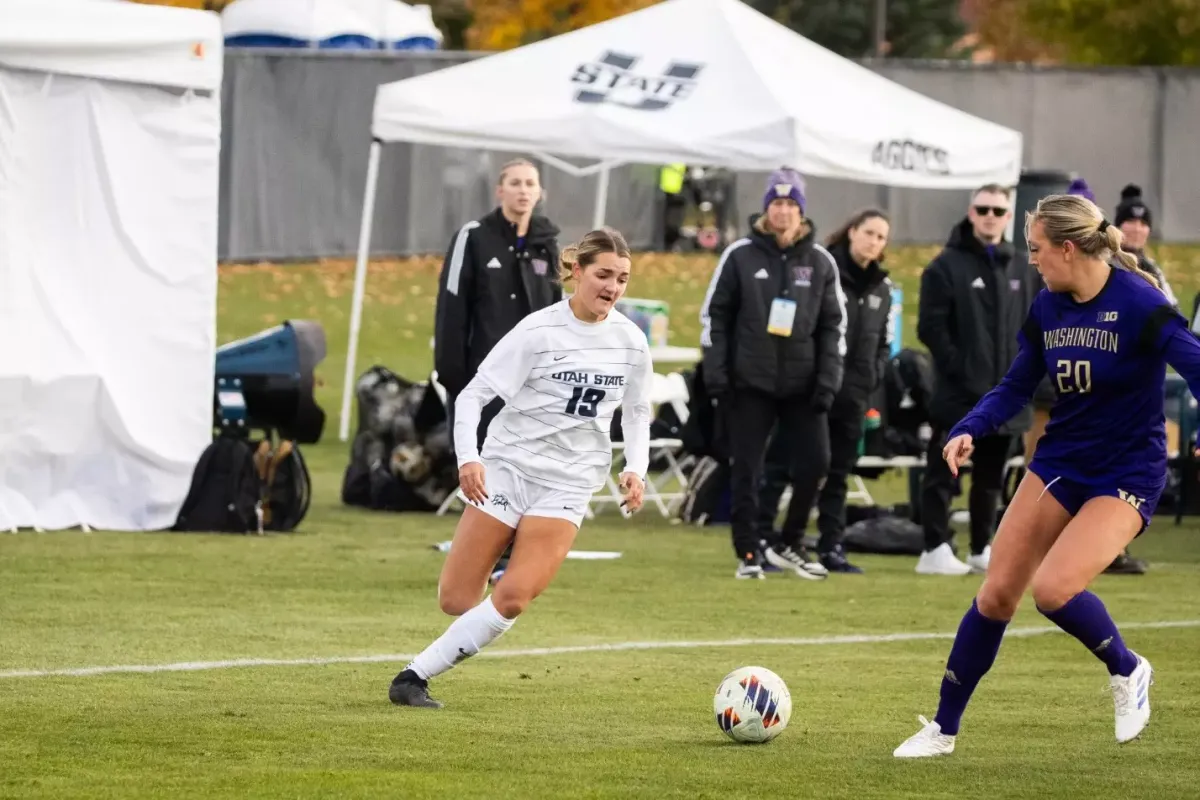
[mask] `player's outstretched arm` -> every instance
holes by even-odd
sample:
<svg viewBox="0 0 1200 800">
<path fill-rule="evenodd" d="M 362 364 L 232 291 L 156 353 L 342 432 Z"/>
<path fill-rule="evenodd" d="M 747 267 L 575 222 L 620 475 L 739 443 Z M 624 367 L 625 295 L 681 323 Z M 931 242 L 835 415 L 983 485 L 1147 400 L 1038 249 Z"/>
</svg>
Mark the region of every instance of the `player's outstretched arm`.
<svg viewBox="0 0 1200 800">
<path fill-rule="evenodd" d="M 968 434 L 975 440 L 992 433 L 1028 405 L 1042 377 L 1046 374 L 1040 329 L 1031 316 L 1018 335 L 1019 351 L 1013 363 L 1004 378 L 976 404 L 973 410 L 956 425 L 948 435 L 948 440 L 962 434 Z"/>
</svg>

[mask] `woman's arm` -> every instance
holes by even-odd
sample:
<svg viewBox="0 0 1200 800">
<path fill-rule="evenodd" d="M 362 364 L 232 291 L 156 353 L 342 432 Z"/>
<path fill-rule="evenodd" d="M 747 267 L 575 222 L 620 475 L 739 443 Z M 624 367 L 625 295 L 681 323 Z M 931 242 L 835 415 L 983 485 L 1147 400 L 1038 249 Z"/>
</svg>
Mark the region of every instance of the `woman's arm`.
<svg viewBox="0 0 1200 800">
<path fill-rule="evenodd" d="M 959 435 L 968 434 L 974 439 L 994 433 L 997 429 L 1028 405 L 1039 383 L 1046 372 L 1041 339 L 1040 328 L 1031 316 L 1018 334 L 1019 350 L 1017 355 L 1004 378 L 976 404 L 972 411 L 949 432 L 948 439 L 952 439 Z"/>
<path fill-rule="evenodd" d="M 654 374 L 652 362 L 648 348 L 642 351 L 642 363 L 632 372 L 622 400 L 622 430 L 625 447 L 625 457 L 626 465 L 622 473 L 631 472 L 643 480 L 649 467 L 649 451 L 651 415 L 651 390 Z"/>
</svg>

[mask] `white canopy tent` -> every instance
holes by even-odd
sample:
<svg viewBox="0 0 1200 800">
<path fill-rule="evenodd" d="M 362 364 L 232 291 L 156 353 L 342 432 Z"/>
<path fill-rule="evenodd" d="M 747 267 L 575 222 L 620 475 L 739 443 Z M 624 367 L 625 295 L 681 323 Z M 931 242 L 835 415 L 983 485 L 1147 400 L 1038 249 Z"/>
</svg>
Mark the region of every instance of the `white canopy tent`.
<svg viewBox="0 0 1200 800">
<path fill-rule="evenodd" d="M 207 12 L 100 0 L 5 0 L 0 36 L 0 342 L 0 511 L 0 528 L 154 530 L 172 526 L 189 487 L 195 463 L 211 437 L 216 324 L 217 217 L 222 41 L 219 17 Z"/>
<path fill-rule="evenodd" d="M 455 147 L 528 152 L 571 174 L 599 174 L 594 224 L 604 221 L 609 169 L 623 163 L 663 164 L 680 162 L 763 172 L 788 164 L 807 175 L 902 187 L 964 189 L 995 181 L 1015 186 L 1020 174 L 1022 134 L 921 95 L 821 47 L 736 0 L 668 0 L 649 8 L 531 45 L 380 87 L 377 92 L 354 292 L 341 421 L 341 440 L 348 439 L 351 397 L 381 144 L 396 141 Z M 581 168 L 562 160 L 565 156 L 595 161 Z M 523 102 L 511 102 L 519 86 Z"/>
</svg>

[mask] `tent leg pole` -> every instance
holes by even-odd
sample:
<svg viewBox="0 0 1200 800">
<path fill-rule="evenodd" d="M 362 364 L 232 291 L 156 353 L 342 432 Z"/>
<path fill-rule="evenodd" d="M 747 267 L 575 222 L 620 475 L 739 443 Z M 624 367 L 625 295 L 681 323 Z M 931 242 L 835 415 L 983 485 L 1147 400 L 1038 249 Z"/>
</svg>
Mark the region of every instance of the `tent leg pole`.
<svg viewBox="0 0 1200 800">
<path fill-rule="evenodd" d="M 374 140 L 370 148 L 356 265 L 342 401 L 339 436 L 341 442 L 346 442 L 349 437 L 352 395 L 355 376 L 358 340 L 361 326 L 370 243 L 382 142 Z"/>
<path fill-rule="evenodd" d="M 606 164 L 599 171 L 596 191 L 595 204 L 593 223 L 593 229 L 598 229 L 602 227 L 605 221 L 611 166 Z"/>
</svg>

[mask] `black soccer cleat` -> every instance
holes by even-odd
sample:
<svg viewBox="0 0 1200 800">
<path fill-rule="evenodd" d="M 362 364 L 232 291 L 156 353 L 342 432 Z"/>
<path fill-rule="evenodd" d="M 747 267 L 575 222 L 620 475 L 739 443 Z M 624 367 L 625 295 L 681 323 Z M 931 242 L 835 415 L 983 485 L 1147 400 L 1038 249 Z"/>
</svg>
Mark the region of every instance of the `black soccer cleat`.
<svg viewBox="0 0 1200 800">
<path fill-rule="evenodd" d="M 406 669 L 396 676 L 389 688 L 389 700 L 396 705 L 439 709 L 443 707 L 442 703 L 432 698 L 428 691 L 428 683 L 420 678 L 412 671 Z"/>
</svg>

